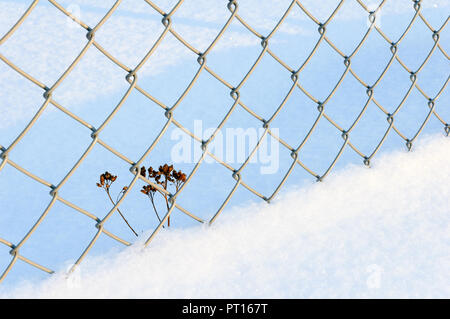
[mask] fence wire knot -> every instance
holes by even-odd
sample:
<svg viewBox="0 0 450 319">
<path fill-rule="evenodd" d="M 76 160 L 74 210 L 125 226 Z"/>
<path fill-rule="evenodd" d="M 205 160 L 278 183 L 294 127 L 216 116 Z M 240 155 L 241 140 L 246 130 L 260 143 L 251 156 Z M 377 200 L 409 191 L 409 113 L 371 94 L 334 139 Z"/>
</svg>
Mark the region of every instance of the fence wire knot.
<svg viewBox="0 0 450 319">
<path fill-rule="evenodd" d="M 369 14 L 369 18 L 368 18 L 370 23 L 373 25 L 375 23 L 376 19 L 376 13 L 373 11 L 372 10 Z"/>
</svg>

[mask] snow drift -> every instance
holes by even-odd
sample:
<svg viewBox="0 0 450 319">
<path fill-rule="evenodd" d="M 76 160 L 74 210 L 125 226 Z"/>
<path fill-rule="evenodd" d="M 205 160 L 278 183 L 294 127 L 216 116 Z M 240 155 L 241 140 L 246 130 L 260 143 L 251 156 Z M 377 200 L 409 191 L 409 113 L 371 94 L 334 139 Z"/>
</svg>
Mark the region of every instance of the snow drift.
<svg viewBox="0 0 450 319">
<path fill-rule="evenodd" d="M 260 203 L 225 211 L 217 224 L 210 228 L 200 227 L 193 229 L 165 231 L 154 241 L 149 249 L 142 249 L 142 241 L 127 249 L 100 257 L 91 257 L 67 280 L 64 271 L 41 283 L 22 283 L 12 291 L 5 292 L 3 297 L 20 297 L 131 298 L 135 297 L 154 298 L 234 298 L 365 297 L 450 297 L 449 275 L 450 263 L 449 249 L 450 239 L 450 164 L 450 139 L 438 136 L 422 139 L 412 152 L 400 151 L 378 157 L 370 170 L 358 165 L 336 172 L 322 183 L 314 183 L 285 194 L 270 205 Z"/>
</svg>

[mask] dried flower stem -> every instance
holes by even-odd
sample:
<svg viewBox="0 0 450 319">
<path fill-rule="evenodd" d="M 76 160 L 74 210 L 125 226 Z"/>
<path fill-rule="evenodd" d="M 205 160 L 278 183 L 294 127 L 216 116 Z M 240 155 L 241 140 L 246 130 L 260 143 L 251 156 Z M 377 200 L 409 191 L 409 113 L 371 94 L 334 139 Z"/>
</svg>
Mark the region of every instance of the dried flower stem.
<svg viewBox="0 0 450 319">
<path fill-rule="evenodd" d="M 160 223 L 162 222 L 162 221 L 159 215 L 154 202 L 154 197 L 153 193 L 149 193 L 148 196 L 149 197 L 151 202 L 156 215 Z M 164 225 L 163 228 L 165 228 Z"/>
<path fill-rule="evenodd" d="M 119 208 L 117 208 L 117 210 L 120 215 L 125 222 L 131 230 L 137 237 L 138 235 L 136 231 L 135 231 L 124 216 L 121 212 Z M 116 204 L 112 198 L 109 191 L 109 187 L 108 189 L 107 187 L 106 192 L 110 200 L 115 207 Z"/>
<path fill-rule="evenodd" d="M 168 212 L 170 209 L 170 207 L 169 206 L 167 193 L 165 193 L 164 196 L 166 204 L 167 210 Z M 168 179 L 166 174 L 165 176 L 164 187 L 165 190 L 167 190 Z M 168 216 L 167 222 L 167 226 L 170 227 L 170 216 Z"/>
<path fill-rule="evenodd" d="M 115 203 L 111 196 L 109 190 L 112 184 L 116 181 L 117 177 L 106 171 L 106 172 L 100 175 L 99 183 L 96 183 L 97 187 L 104 189 L 113 205 L 116 206 L 116 202 L 119 202 L 119 196 L 127 190 L 127 186 L 126 188 L 125 186 L 119 194 Z M 122 218 L 135 235 L 138 236 L 136 232 L 131 226 L 122 213 L 119 208 L 116 208 Z"/>
</svg>

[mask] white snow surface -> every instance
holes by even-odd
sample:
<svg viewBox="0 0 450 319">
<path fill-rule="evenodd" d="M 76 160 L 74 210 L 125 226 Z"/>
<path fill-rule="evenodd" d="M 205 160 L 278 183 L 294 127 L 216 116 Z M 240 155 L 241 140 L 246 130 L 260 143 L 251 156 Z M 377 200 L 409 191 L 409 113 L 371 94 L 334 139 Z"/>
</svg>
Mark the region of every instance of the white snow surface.
<svg viewBox="0 0 450 319">
<path fill-rule="evenodd" d="M 64 270 L 49 279 L 39 283 L 23 283 L 0 297 L 63 298 L 138 298 L 276 298 L 355 297 L 450 298 L 450 190 L 448 182 L 450 178 L 450 139 L 439 135 L 421 139 L 412 152 L 398 151 L 376 158 L 371 169 L 360 166 L 351 166 L 337 172 L 321 183 L 310 184 L 285 194 L 270 205 L 263 203 L 252 204 L 227 210 L 212 227 L 202 227 L 179 230 L 163 231 L 147 249 L 143 249 L 144 236 L 132 247 L 102 256 L 88 257 L 73 275 L 67 278 Z"/>
</svg>

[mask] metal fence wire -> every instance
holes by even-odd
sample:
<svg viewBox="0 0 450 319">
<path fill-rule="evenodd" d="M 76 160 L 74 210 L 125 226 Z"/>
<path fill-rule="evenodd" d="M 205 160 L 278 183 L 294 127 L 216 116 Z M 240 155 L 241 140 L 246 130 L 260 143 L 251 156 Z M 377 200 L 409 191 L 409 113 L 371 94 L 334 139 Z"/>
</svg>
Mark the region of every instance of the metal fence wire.
<svg viewBox="0 0 450 319">
<path fill-rule="evenodd" d="M 390 39 L 375 22 L 378 14 L 387 1 L 383 0 L 376 9 L 372 12 L 362 0 L 347 0 L 356 2 L 367 12 L 369 24 L 366 32 L 352 52 L 344 54 L 327 36 L 327 27 L 346 0 L 340 1 L 332 13 L 325 21 L 321 21 L 309 12 L 301 0 L 293 0 L 270 33 L 266 35 L 261 34 L 239 15 L 239 0 L 217 1 L 217 5 L 227 6 L 229 13 L 228 19 L 220 31 L 205 51 L 201 52 L 185 40 L 177 31 L 173 23 L 177 12 L 185 0 L 179 0 L 169 12 L 164 11 L 150 0 L 145 0 L 149 10 L 153 10 L 160 14 L 164 29 L 148 52 L 136 66 L 127 66 L 105 49 L 96 40 L 96 33 L 114 13 L 122 1 L 117 0 L 96 26 L 90 26 L 73 15 L 55 0 L 47 0 L 56 8 L 86 31 L 87 42 L 82 50 L 55 83 L 44 84 L 23 70 L 4 55 L 0 54 L 0 59 L 11 68 L 43 90 L 43 100 L 42 105 L 32 119 L 9 146 L 0 146 L 0 170 L 9 165 L 32 179 L 48 187 L 50 196 L 48 205 L 33 225 L 18 243 L 14 243 L 0 237 L 0 243 L 10 248 L 11 260 L 0 276 L 2 282 L 19 259 L 22 261 L 47 273 L 52 274 L 53 270 L 32 260 L 21 254 L 21 249 L 48 215 L 54 205 L 58 201 L 93 220 L 92 226 L 97 228 L 95 235 L 76 261 L 74 267 L 80 264 L 95 244 L 101 235 L 107 235 L 123 245 L 132 244 L 107 230 L 107 223 L 139 180 L 158 188 L 169 196 L 170 208 L 162 220 L 145 241 L 145 247 L 151 243 L 175 209 L 180 211 L 201 223 L 214 223 L 240 186 L 244 187 L 255 195 L 268 202 L 276 196 L 297 164 L 319 181 L 323 180 L 331 171 L 346 148 L 350 148 L 360 156 L 367 166 L 383 144 L 390 133 L 400 135 L 409 150 L 432 116 L 441 122 L 447 136 L 450 131 L 450 126 L 437 112 L 435 106 L 439 98 L 445 90 L 450 78 L 449 76 L 435 96 L 430 96 L 416 83 L 421 71 L 435 52 L 440 51 L 448 61 L 449 56 L 440 44 L 440 36 L 449 21 L 448 17 L 439 29 L 435 30 L 421 13 L 421 0 L 412 1 L 411 8 L 414 14 L 409 24 L 398 39 Z M 92 141 L 63 179 L 54 185 L 14 162 L 10 154 L 39 119 L 45 110 L 50 107 L 55 107 L 89 130 Z M 95 127 L 67 109 L 53 98 L 53 92 L 63 82 L 89 50 L 95 48 L 127 73 L 125 80 L 130 85 L 120 101 L 99 127 Z M 133 177 L 122 197 L 106 215 L 99 217 L 60 196 L 60 191 L 92 150 L 97 143 L 102 146 L 129 165 L 129 170 Z M 133 91 L 137 91 L 161 107 L 166 117 L 166 124 L 141 157 L 133 160 L 128 158 L 102 140 L 102 132 Z M 187 48 L 197 55 L 198 70 L 186 88 L 173 105 L 165 105 L 139 86 L 139 71 L 149 61 L 164 39 L 170 33 Z M 171 124 L 181 129 L 193 139 L 201 143 L 202 155 L 189 174 L 185 183 L 176 193 L 170 193 L 140 174 L 143 161 L 149 156 Z M 228 112 L 215 131 L 206 141 L 195 135 L 176 120 L 177 108 L 196 83 L 202 72 L 207 72 L 228 89 L 232 100 Z M 203 220 L 177 203 L 177 197 L 186 187 L 206 156 L 211 157 L 230 171 L 230 177 L 235 180 L 234 186 L 211 220 Z M 234 86 L 216 73 L 207 64 L 208 56 L 231 24 L 235 19 L 256 37 L 260 39 L 261 49 L 259 56 L 239 83 Z M 292 81 L 292 86 L 274 113 L 267 119 L 263 118 L 242 102 L 240 90 L 261 62 L 262 57 L 269 55 L 286 70 Z M 209 151 L 208 147 L 236 108 L 242 108 L 259 121 L 264 129 L 264 133 L 254 149 L 250 153 L 244 163 L 236 170 Z M 277 56 L 270 48 L 270 40 L 295 7 L 299 7 L 316 26 L 320 36 L 312 50 L 298 68 L 290 66 Z M 241 174 L 262 142 L 269 134 L 291 153 L 292 161 L 281 181 L 272 193 L 265 196 L 254 189 L 243 180 Z M 317 105 L 317 116 L 305 137 L 295 145 L 290 145 L 271 131 L 271 123 L 283 109 L 293 92 L 298 89 L 302 91 L 307 97 Z M 341 58 L 346 68 L 337 82 L 324 100 L 318 100 L 298 82 L 302 72 L 321 45 L 329 45 Z M 322 175 L 315 172 L 301 161 L 302 148 L 316 129 L 319 121 L 328 121 L 342 137 L 342 143 L 338 152 Z M 367 99 L 353 123 L 348 127 L 340 127 L 326 112 L 326 105 L 335 94 L 345 77 L 354 77 L 361 85 L 360 89 L 367 93 Z M 376 32 L 384 39 L 392 54 L 387 64 L 374 83 L 366 83 L 353 71 L 351 63 L 372 32 Z M 373 103 L 385 114 L 388 126 L 371 153 L 365 154 L 351 142 L 352 131 L 364 115 L 369 103 Z M 409 77 L 410 86 L 400 103 L 391 114 L 375 99 L 374 92 L 394 61 L 398 62 Z M 413 25 L 423 22 L 429 30 L 434 43 L 426 57 L 417 69 L 411 69 L 401 60 L 398 47 Z M 413 136 L 406 136 L 395 126 L 395 118 L 413 90 L 417 90 L 424 98 L 423 104 L 427 111 L 427 115 Z M 34 0 L 19 19 L 0 40 L 0 45 L 4 44 L 21 26 L 39 2 Z"/>
</svg>

